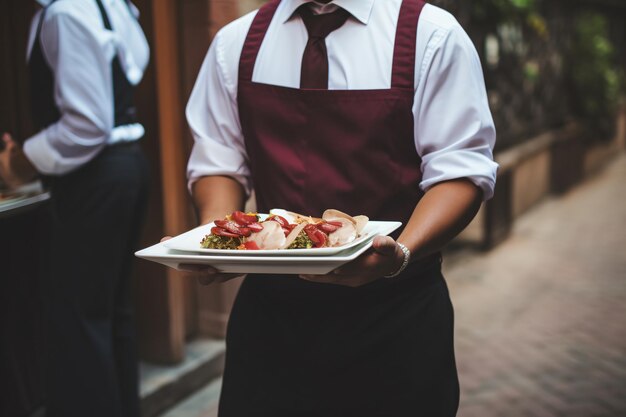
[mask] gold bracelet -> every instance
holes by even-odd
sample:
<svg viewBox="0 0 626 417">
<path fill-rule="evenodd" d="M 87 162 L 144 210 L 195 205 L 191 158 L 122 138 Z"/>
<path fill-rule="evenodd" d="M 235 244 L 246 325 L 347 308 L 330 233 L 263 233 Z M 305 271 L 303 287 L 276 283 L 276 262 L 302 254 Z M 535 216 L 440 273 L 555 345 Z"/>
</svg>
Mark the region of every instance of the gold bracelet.
<svg viewBox="0 0 626 417">
<path fill-rule="evenodd" d="M 409 263 L 411 254 L 410 250 L 403 244 L 398 242 L 396 242 L 399 246 L 402 251 L 404 255 L 403 263 L 402 264 L 398 270 L 394 273 L 389 275 L 385 275 L 384 278 L 392 278 L 397 276 L 402 273 Z"/>
</svg>

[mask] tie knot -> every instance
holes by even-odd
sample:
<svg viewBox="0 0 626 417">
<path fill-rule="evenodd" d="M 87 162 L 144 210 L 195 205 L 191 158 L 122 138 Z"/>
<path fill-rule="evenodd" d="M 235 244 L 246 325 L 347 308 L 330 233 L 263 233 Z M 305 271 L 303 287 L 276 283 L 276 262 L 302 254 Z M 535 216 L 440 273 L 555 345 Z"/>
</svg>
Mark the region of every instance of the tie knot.
<svg viewBox="0 0 626 417">
<path fill-rule="evenodd" d="M 298 9 L 298 11 L 306 27 L 309 38 L 313 38 L 324 39 L 328 34 L 342 26 L 348 18 L 349 14 L 346 10 L 339 8 L 333 12 L 324 14 L 314 15 L 306 3 Z"/>
</svg>

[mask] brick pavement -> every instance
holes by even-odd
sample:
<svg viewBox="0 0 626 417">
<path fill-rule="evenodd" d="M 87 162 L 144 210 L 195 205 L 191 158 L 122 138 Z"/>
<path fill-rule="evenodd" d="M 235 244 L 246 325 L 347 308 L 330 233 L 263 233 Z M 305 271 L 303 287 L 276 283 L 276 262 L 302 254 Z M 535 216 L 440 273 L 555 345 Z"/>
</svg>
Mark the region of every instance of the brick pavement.
<svg viewBox="0 0 626 417">
<path fill-rule="evenodd" d="M 462 389 L 461 406 L 457 417 L 625 417 L 626 410 L 626 156 L 622 155 L 600 174 L 563 196 L 548 199 L 518 220 L 510 239 L 482 257 L 468 256 L 456 260 L 446 273 L 456 313 L 456 351 Z"/>
<path fill-rule="evenodd" d="M 158 417 L 217 417 L 217 411 L 219 399 L 219 394 L 221 387 L 221 378 L 208 384 L 188 398 L 182 401 L 170 410 Z"/>
<path fill-rule="evenodd" d="M 548 199 L 519 219 L 510 238 L 491 252 L 479 254 L 466 252 L 454 256 L 444 267 L 456 313 L 456 353 L 462 389 L 459 417 L 626 417 L 626 155 L 621 155 L 601 173 L 565 195 Z M 215 417 L 219 381 L 188 399 L 162 417 Z"/>
</svg>

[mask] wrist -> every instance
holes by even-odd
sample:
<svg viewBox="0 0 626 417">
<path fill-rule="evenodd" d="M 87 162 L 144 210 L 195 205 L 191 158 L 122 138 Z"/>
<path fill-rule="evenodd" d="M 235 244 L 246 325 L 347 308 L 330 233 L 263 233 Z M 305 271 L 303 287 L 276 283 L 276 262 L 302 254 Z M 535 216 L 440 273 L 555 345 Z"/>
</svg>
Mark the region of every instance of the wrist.
<svg viewBox="0 0 626 417">
<path fill-rule="evenodd" d="M 396 271 L 388 275 L 385 275 L 384 278 L 393 278 L 401 274 L 405 270 L 409 263 L 411 258 L 411 253 L 409 249 L 403 244 L 399 242 L 396 242 L 401 251 L 402 255 L 402 262 Z"/>
</svg>

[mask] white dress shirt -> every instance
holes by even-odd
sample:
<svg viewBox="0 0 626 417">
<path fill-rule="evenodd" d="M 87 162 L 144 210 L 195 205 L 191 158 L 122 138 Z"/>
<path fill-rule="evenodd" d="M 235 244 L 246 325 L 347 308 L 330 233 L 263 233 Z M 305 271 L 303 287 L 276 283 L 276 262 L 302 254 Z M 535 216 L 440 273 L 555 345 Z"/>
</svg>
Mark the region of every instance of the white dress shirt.
<svg viewBox="0 0 626 417">
<path fill-rule="evenodd" d="M 112 61 L 116 54 L 130 83 L 136 86 L 142 78 L 149 59 L 149 46 L 137 19 L 139 10 L 122 0 L 102 0 L 114 31 L 104 29 L 102 17 L 95 0 L 62 0 L 51 4 L 46 11 L 40 37 L 43 56 L 55 75 L 54 100 L 61 113 L 60 120 L 27 139 L 24 144 L 24 152 L 40 173 L 55 175 L 61 175 L 74 170 L 94 158 L 104 146 L 120 141 L 136 140 L 144 135 L 143 125 L 137 124 L 114 127 L 114 105 L 112 71 Z M 42 11 L 38 11 L 32 21 L 27 56 L 30 57 Z M 37 0 L 45 7 L 51 0 Z"/>
<path fill-rule="evenodd" d="M 495 141 L 495 130 L 488 104 L 480 61 L 472 42 L 453 16 L 438 7 L 426 4 L 419 20 L 416 49 L 414 115 L 414 142 L 421 159 L 423 178 L 419 186 L 424 190 L 441 181 L 466 177 L 482 189 L 485 200 L 492 197 L 496 178 L 497 164 L 493 161 L 492 152 Z M 195 141 L 188 165 L 189 187 L 200 177 L 210 175 L 226 175 L 237 179 L 249 193 L 252 187 L 246 151 L 238 114 L 237 99 L 238 64 L 245 38 L 256 11 L 240 18 L 221 29 L 212 42 L 187 105 L 187 116 Z M 336 0 L 327 4 L 312 3 L 314 13 L 327 13 L 340 6 L 352 14 L 344 25 L 326 37 L 329 66 L 329 89 L 390 89 L 394 42 L 401 0 Z M 252 82 L 299 88 L 302 55 L 308 38 L 305 26 L 295 10 L 307 0 L 282 0 L 266 34 L 255 64 Z"/>
</svg>

